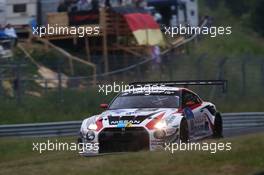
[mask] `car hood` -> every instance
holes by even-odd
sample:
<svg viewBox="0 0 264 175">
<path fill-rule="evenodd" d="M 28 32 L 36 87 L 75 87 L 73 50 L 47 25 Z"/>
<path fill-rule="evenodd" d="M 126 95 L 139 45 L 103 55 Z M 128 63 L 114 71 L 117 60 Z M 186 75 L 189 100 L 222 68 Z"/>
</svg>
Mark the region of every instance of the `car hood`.
<svg viewBox="0 0 264 175">
<path fill-rule="evenodd" d="M 83 121 L 82 128 L 86 129 L 90 122 L 91 123 L 95 123 L 100 127 L 96 130 L 99 132 L 104 128 L 125 127 L 144 127 L 149 125 L 149 123 L 163 119 L 169 124 L 171 124 L 173 120 L 177 118 L 177 116 L 181 113 L 179 113 L 177 108 L 132 108 L 130 109 L 120 109 L 108 110 L 98 115 L 87 118 L 84 122 Z"/>
<path fill-rule="evenodd" d="M 176 108 L 136 108 L 138 109 L 132 108 L 134 109 L 122 109 L 108 110 L 101 114 L 101 118 L 103 119 L 103 126 L 106 127 L 112 127 L 119 126 L 120 123 L 130 123 L 132 127 L 133 126 L 144 126 L 152 120 L 157 117 L 165 119 L 166 118 L 174 113 L 175 113 L 179 110 Z"/>
<path fill-rule="evenodd" d="M 109 116 L 116 116 L 120 117 L 125 116 L 150 116 L 161 113 L 169 113 L 177 111 L 177 108 L 134 108 L 130 109 L 120 109 L 108 110 L 102 113 L 102 117 Z"/>
</svg>

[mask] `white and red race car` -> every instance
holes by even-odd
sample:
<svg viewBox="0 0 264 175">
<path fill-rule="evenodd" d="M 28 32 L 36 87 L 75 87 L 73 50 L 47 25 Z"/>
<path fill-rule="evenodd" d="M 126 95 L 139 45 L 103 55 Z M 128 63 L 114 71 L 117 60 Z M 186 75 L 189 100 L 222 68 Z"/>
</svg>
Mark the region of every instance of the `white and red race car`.
<svg viewBox="0 0 264 175">
<path fill-rule="evenodd" d="M 136 151 L 144 149 L 149 150 L 155 150 L 163 148 L 165 143 L 182 142 L 188 142 L 210 137 L 222 137 L 222 120 L 221 115 L 217 110 L 214 104 L 202 100 L 197 94 L 186 88 L 179 86 L 196 85 L 222 85 L 225 90 L 227 82 L 224 80 L 202 80 L 198 81 L 187 81 L 135 83 L 131 84 L 133 87 L 118 94 L 109 105 L 101 103 L 101 107 L 107 109 L 103 113 L 85 119 L 81 124 L 79 143 L 96 145 L 94 149 L 89 149 L 85 150 L 85 155 L 90 155 L 111 152 L 119 152 Z"/>
</svg>

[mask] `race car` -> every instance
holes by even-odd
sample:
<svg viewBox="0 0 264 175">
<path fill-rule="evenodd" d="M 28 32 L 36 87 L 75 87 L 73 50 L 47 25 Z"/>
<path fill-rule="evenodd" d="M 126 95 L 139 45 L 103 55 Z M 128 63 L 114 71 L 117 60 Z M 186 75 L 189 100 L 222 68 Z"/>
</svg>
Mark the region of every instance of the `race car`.
<svg viewBox="0 0 264 175">
<path fill-rule="evenodd" d="M 177 142 L 189 142 L 210 137 L 222 137 L 222 118 L 220 112 L 218 112 L 214 104 L 209 102 L 204 101 L 194 92 L 186 88 L 186 86 L 195 85 L 222 85 L 225 91 L 227 82 L 224 80 L 201 80 L 197 81 L 150 82 L 140 83 L 132 83 L 128 89 L 118 94 L 109 105 L 105 104 L 99 105 L 106 110 L 101 114 L 89 117 L 83 120 L 80 130 L 80 136 L 77 141 L 80 143 L 92 145 L 92 149 L 90 147 L 84 151 L 84 155 L 90 155 L 102 153 L 137 151 L 142 150 L 158 150 L 164 148 L 165 144 Z"/>
</svg>

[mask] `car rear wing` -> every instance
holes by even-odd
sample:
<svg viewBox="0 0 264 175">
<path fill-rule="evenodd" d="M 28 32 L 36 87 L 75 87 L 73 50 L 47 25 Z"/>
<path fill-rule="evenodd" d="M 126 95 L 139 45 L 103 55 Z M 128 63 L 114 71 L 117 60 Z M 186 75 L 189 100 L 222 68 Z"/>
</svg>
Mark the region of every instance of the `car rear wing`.
<svg viewBox="0 0 264 175">
<path fill-rule="evenodd" d="M 178 81 L 162 81 L 144 82 L 134 82 L 129 84 L 129 85 L 140 86 L 168 86 L 173 87 L 182 86 L 186 87 L 190 86 L 194 86 L 198 85 L 203 86 L 212 86 L 217 85 L 222 86 L 223 93 L 225 93 L 227 90 L 227 80 L 182 80 Z"/>
</svg>

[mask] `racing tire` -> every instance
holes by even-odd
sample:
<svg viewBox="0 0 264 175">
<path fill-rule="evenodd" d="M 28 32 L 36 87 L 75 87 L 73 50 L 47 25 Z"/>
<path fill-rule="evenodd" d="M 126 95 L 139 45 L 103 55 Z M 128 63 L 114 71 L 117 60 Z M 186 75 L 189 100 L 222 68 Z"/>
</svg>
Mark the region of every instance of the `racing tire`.
<svg viewBox="0 0 264 175">
<path fill-rule="evenodd" d="M 215 119 L 213 131 L 213 137 L 216 138 L 222 138 L 223 136 L 223 126 L 222 117 L 220 113 L 218 111 L 215 116 Z"/>
<path fill-rule="evenodd" d="M 183 119 L 180 124 L 180 141 L 184 143 L 187 143 L 189 140 L 189 136 L 188 123 L 186 119 Z"/>
</svg>

